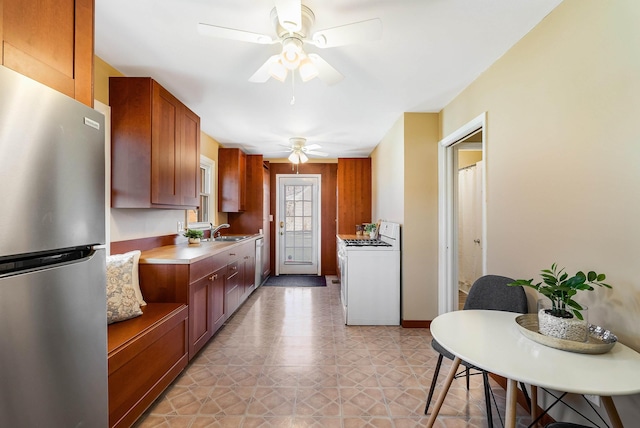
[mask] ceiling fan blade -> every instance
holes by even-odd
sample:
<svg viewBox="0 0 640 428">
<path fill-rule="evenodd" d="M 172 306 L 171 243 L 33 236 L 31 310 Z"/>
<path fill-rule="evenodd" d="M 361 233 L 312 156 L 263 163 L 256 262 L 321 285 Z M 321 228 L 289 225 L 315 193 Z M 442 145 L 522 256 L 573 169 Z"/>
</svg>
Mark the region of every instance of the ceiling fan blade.
<svg viewBox="0 0 640 428">
<path fill-rule="evenodd" d="M 249 79 L 250 82 L 259 83 L 263 83 L 267 81 L 271 77 L 270 70 L 271 65 L 279 59 L 279 55 L 272 55 Z"/>
<path fill-rule="evenodd" d="M 309 59 L 313 64 L 316 68 L 318 72 L 318 78 L 328 85 L 332 85 L 342 80 L 345 77 L 318 55 L 313 53 L 307 55 Z"/>
<path fill-rule="evenodd" d="M 324 157 L 328 156 L 328 154 L 323 152 L 311 151 L 306 151 L 307 154 L 312 155 Z"/>
<path fill-rule="evenodd" d="M 312 144 L 310 145 L 306 145 L 302 148 L 305 150 L 310 151 L 308 150 L 313 150 L 320 149 L 321 147 L 320 145 L 316 144 Z"/>
<path fill-rule="evenodd" d="M 328 48 L 376 40 L 380 39 L 382 35 L 382 21 L 378 18 L 372 19 L 336 27 L 318 31 L 313 35 L 311 43 L 320 48 Z"/>
<path fill-rule="evenodd" d="M 274 0 L 275 7 L 279 22 L 282 27 L 291 33 L 301 29 L 302 15 L 301 0 Z"/>
<path fill-rule="evenodd" d="M 227 28 L 204 23 L 198 23 L 198 30 L 199 34 L 218 38 L 242 41 L 261 44 L 270 44 L 275 42 L 270 36 L 236 29 Z"/>
</svg>

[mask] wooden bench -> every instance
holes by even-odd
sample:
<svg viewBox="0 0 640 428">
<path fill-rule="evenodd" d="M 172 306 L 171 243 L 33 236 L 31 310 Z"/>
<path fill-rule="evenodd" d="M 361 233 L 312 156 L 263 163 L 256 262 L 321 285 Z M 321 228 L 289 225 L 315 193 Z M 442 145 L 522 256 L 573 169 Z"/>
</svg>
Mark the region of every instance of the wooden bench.
<svg viewBox="0 0 640 428">
<path fill-rule="evenodd" d="M 187 365 L 188 359 L 188 309 L 186 305 L 178 303 L 149 303 L 142 308 L 143 315 L 132 319 L 108 325 L 108 363 L 109 427 L 130 427 L 161 394 Z"/>
</svg>

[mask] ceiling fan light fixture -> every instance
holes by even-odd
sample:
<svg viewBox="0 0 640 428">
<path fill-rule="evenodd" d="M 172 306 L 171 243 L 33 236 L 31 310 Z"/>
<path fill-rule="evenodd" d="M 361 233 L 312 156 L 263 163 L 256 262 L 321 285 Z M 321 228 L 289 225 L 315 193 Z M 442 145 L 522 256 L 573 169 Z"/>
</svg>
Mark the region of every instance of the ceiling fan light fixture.
<svg viewBox="0 0 640 428">
<path fill-rule="evenodd" d="M 304 152 L 300 151 L 298 155 L 299 159 L 301 163 L 306 163 L 309 159 L 305 154 Z"/>
<path fill-rule="evenodd" d="M 318 76 L 318 71 L 314 64 L 306 57 L 300 62 L 298 70 L 302 81 L 306 82 Z"/>
<path fill-rule="evenodd" d="M 293 151 L 288 157 L 288 159 L 291 163 L 295 164 L 299 164 L 300 162 L 300 157 L 297 152 Z"/>
<path fill-rule="evenodd" d="M 278 61 L 274 61 L 269 67 L 269 73 L 272 77 L 281 82 L 284 82 L 286 78 L 288 73 L 287 69 L 280 59 Z"/>
<path fill-rule="evenodd" d="M 296 69 L 299 65 L 304 54 L 302 48 L 302 41 L 295 37 L 291 37 L 283 40 L 283 47 L 281 55 L 282 62 L 285 67 L 290 70 Z"/>
</svg>

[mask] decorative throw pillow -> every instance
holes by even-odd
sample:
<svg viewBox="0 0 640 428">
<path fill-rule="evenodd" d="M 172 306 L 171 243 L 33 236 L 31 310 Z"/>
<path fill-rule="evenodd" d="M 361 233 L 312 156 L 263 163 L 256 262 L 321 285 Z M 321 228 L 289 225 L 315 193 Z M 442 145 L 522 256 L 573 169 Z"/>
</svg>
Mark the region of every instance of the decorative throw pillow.
<svg viewBox="0 0 640 428">
<path fill-rule="evenodd" d="M 134 289 L 137 298 L 141 307 L 147 305 L 143 298 L 140 287 L 139 282 L 139 266 L 138 266 L 141 253 L 141 250 L 134 250 L 123 254 L 123 256 L 134 255 L 134 263 L 132 275 L 132 285 Z"/>
<path fill-rule="evenodd" d="M 114 322 L 126 320 L 143 314 L 133 285 L 133 277 L 135 254 L 122 254 L 107 256 L 107 320 L 109 324 Z"/>
</svg>

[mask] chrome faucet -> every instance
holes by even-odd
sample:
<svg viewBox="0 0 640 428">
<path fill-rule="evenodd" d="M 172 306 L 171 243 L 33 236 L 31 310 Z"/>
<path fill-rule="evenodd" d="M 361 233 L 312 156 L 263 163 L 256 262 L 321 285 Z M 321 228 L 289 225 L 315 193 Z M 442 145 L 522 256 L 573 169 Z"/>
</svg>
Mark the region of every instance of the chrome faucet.
<svg viewBox="0 0 640 428">
<path fill-rule="evenodd" d="M 228 228 L 231 226 L 228 224 L 222 224 L 218 226 L 211 226 L 211 234 L 210 232 L 211 239 L 214 239 L 216 233 L 220 236 L 219 230 L 223 228 Z"/>
</svg>

